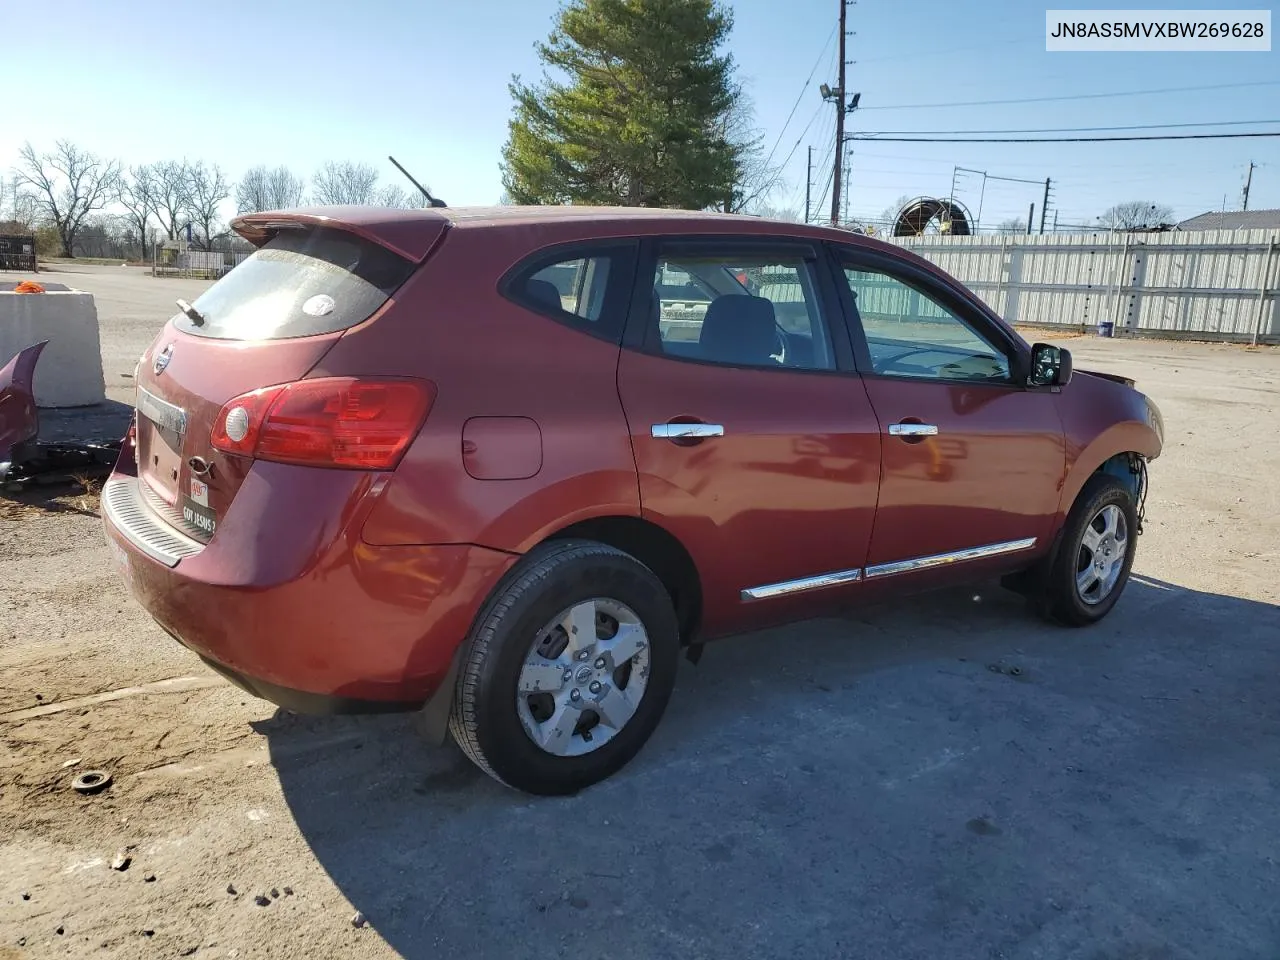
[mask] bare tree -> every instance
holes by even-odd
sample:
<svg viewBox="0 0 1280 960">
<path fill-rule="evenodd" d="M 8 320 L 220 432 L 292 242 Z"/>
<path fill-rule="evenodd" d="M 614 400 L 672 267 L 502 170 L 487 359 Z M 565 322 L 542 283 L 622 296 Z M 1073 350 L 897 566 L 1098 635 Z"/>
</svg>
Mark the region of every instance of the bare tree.
<svg viewBox="0 0 1280 960">
<path fill-rule="evenodd" d="M 904 194 L 899 196 L 893 205 L 885 208 L 876 219 L 876 223 L 885 224 L 888 228 L 888 232 L 891 232 L 901 210 L 915 198 L 912 195 Z"/>
<path fill-rule="evenodd" d="M 733 105 L 725 115 L 722 130 L 725 140 L 734 145 L 738 153 L 738 177 L 733 189 L 733 194 L 724 207 L 725 212 L 742 213 L 761 205 L 773 190 L 781 184 L 782 167 L 774 162 L 775 158 L 764 151 L 764 133 L 755 123 L 754 103 L 739 84 L 734 97 Z"/>
<path fill-rule="evenodd" d="M 29 231 L 33 231 L 39 218 L 39 207 L 33 194 L 28 191 L 20 190 L 15 185 L 12 189 L 11 205 L 13 222 L 21 224 Z"/>
<path fill-rule="evenodd" d="M 147 259 L 147 233 L 152 217 L 157 212 L 156 183 L 155 171 L 151 165 L 137 165 L 123 172 L 119 178 L 114 198 L 125 211 L 128 226 L 131 231 L 136 231 L 143 259 Z"/>
<path fill-rule="evenodd" d="M 796 223 L 801 222 L 804 215 L 798 210 L 776 207 L 761 203 L 743 212 L 767 219 Z"/>
<path fill-rule="evenodd" d="M 389 184 L 377 190 L 374 202 L 378 205 L 387 207 L 409 209 L 422 209 L 428 206 L 427 200 L 416 188 L 410 189 L 401 187 L 397 184 Z M 429 184 L 426 190 L 430 191 Z"/>
<path fill-rule="evenodd" d="M 1149 201 L 1130 201 L 1109 207 L 1098 219 L 1103 227 L 1115 230 L 1131 230 L 1148 228 L 1171 222 L 1173 217 L 1173 210 L 1170 206 Z"/>
<path fill-rule="evenodd" d="M 269 169 L 263 164 L 248 169 L 236 187 L 236 205 L 238 214 L 291 208 L 301 206 L 305 189 L 305 182 L 284 165 Z"/>
<path fill-rule="evenodd" d="M 995 228 L 996 232 L 1004 234 L 1022 234 L 1027 232 L 1027 224 L 1026 220 L 1014 217 L 1005 219 L 996 224 Z"/>
<path fill-rule="evenodd" d="M 196 240 L 205 250 L 211 250 L 214 240 L 226 232 L 221 227 L 219 207 L 232 193 L 232 185 L 218 165 L 207 166 L 202 160 L 187 167 L 186 210 L 190 221 L 195 226 Z"/>
<path fill-rule="evenodd" d="M 322 205 L 372 205 L 377 203 L 377 171 L 369 165 L 347 162 L 336 163 L 331 161 L 326 163 L 313 177 L 313 201 Z"/>
<path fill-rule="evenodd" d="M 73 257 L 76 235 L 88 215 L 105 207 L 112 197 L 119 174 L 119 165 L 116 161 L 106 160 L 80 148 L 69 141 L 58 140 L 54 152 L 39 155 L 28 141 L 19 152 L 20 164 L 14 171 L 14 186 L 28 186 L 34 193 L 35 201 L 57 231 L 63 257 Z"/>
<path fill-rule="evenodd" d="M 157 215 L 170 240 L 177 239 L 183 223 L 188 204 L 187 196 L 189 187 L 188 164 L 184 161 L 166 161 L 153 165 L 155 208 Z"/>
</svg>

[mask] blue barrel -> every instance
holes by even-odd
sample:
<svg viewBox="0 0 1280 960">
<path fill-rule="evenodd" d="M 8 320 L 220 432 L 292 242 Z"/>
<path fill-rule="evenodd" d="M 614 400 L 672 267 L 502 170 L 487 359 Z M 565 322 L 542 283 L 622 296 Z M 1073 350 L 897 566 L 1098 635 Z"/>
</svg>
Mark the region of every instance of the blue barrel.
<svg viewBox="0 0 1280 960">
<path fill-rule="evenodd" d="M 1113 337 L 1114 329 L 1114 322 L 1109 320 L 1099 322 L 1097 330 L 1097 336 L 1102 337 L 1109 338 Z"/>
</svg>

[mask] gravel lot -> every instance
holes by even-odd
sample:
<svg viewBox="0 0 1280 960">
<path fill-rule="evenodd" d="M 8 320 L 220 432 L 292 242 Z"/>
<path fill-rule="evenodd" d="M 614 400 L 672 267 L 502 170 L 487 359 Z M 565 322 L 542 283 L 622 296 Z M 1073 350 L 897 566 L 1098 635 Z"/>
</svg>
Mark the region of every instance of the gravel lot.
<svg viewBox="0 0 1280 960">
<path fill-rule="evenodd" d="M 1153 465 L 1147 527 L 1128 592 L 1107 622 L 1083 632 L 1046 627 L 998 587 L 939 593 L 912 604 L 747 636 L 710 647 L 699 668 L 683 664 L 673 703 L 655 739 L 623 774 L 570 800 L 534 800 L 495 785 L 452 750 L 423 747 L 404 717 L 357 719 L 295 717 L 240 694 L 159 631 L 128 597 L 115 573 L 88 495 L 0 509 L 0 957 L 598 957 L 1139 958 L 1280 957 L 1280 458 L 1280 351 L 1242 347 L 1082 338 L 1069 341 L 1078 365 L 1133 375 L 1162 407 L 1168 431 L 1165 455 Z M 135 269 L 85 267 L 57 279 L 96 293 L 110 399 L 128 403 L 134 362 L 180 297 L 200 291 L 201 281 L 156 280 Z M 76 770 L 109 769 L 115 784 L 92 798 L 68 789 Z M 87 420 L 62 416 L 48 426 L 73 432 Z M 121 849 L 132 859 L 126 871 L 110 866 Z"/>
</svg>

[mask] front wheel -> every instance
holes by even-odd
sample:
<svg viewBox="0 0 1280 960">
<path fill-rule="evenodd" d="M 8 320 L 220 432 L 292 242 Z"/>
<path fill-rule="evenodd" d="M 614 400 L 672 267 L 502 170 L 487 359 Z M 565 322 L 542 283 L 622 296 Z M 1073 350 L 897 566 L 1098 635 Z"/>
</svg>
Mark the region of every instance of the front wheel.
<svg viewBox="0 0 1280 960">
<path fill-rule="evenodd" d="M 585 540 L 550 543 L 527 556 L 504 581 L 480 615 L 465 650 L 450 721 L 451 733 L 464 752 L 488 774 L 517 789 L 544 795 L 569 794 L 604 779 L 622 767 L 639 751 L 661 718 L 674 684 L 678 659 L 679 627 L 670 598 L 656 575 L 632 557 L 606 545 Z"/>
<path fill-rule="evenodd" d="M 1135 554 L 1138 525 L 1136 507 L 1129 491 L 1117 477 L 1099 473 L 1087 483 L 1068 516 L 1059 550 L 1045 586 L 1044 606 L 1052 618 L 1071 626 L 1089 625 L 1103 618 L 1114 607 L 1127 583 Z"/>
</svg>

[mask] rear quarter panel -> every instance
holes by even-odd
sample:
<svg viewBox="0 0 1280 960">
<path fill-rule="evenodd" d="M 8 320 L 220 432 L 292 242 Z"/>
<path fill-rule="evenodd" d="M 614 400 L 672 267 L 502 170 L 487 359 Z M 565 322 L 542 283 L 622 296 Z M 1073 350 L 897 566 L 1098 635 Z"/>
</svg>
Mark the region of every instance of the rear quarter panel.
<svg viewBox="0 0 1280 960">
<path fill-rule="evenodd" d="M 398 307 L 375 321 L 350 329 L 318 365 L 313 375 L 417 376 L 437 385 L 437 397 L 425 423 L 364 527 L 363 538 L 371 544 L 473 544 L 522 553 L 562 526 L 601 515 L 639 516 L 638 486 L 627 426 L 615 383 L 620 346 L 558 323 L 512 303 L 497 293 L 497 280 L 527 253 L 562 238 L 541 227 L 454 230 L 398 294 Z M 479 479 L 469 473 L 464 458 L 464 425 L 475 417 L 533 421 L 542 446 L 538 470 L 513 469 L 511 479 Z M 465 459 L 473 463 L 487 451 L 471 449 Z M 482 436 L 501 437 L 502 430 L 485 430 Z"/>
<path fill-rule="evenodd" d="M 1079 371 L 1058 397 L 1065 437 L 1067 470 L 1059 512 L 1060 517 L 1065 516 L 1086 482 L 1102 463 L 1116 454 L 1134 452 L 1149 458 L 1159 457 L 1163 442 L 1163 423 L 1159 411 L 1145 395 L 1125 385 Z"/>
</svg>

